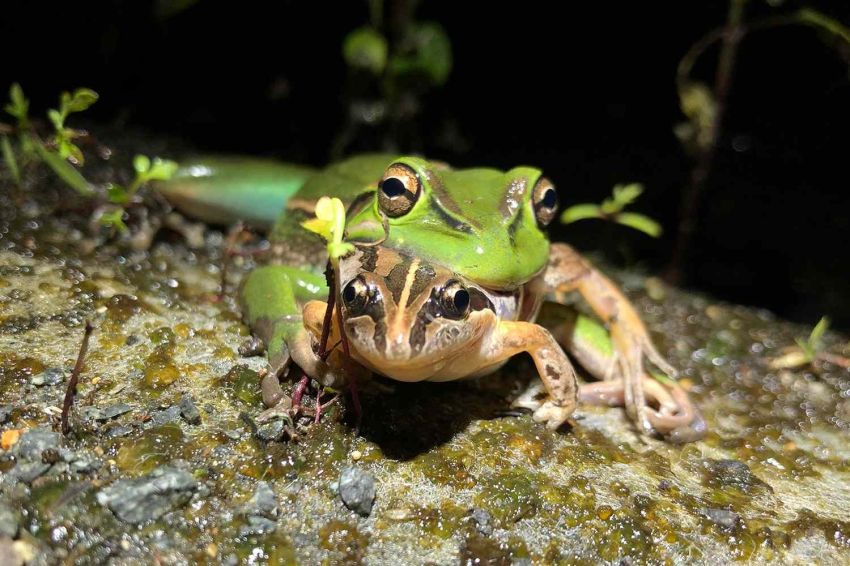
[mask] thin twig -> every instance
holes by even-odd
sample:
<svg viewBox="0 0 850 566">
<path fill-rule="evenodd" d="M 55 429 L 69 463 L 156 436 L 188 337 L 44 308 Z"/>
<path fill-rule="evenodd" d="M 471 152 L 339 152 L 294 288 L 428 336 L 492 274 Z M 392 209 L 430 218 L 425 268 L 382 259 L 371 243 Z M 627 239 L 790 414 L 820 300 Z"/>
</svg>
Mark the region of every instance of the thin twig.
<svg viewBox="0 0 850 566">
<path fill-rule="evenodd" d="M 76 392 L 79 376 L 82 370 L 88 347 L 90 337 L 93 331 L 93 327 L 90 321 L 86 319 L 84 335 L 75 365 L 71 374 L 64 398 L 61 416 L 61 430 L 63 435 L 67 435 L 71 429 L 69 421 L 69 416 L 73 403 Z"/>
<path fill-rule="evenodd" d="M 317 356 L 324 361 L 330 353 L 327 347 L 332 323 L 332 317 L 335 304 L 335 298 L 336 294 L 335 287 L 335 274 L 331 263 L 329 260 L 325 272 L 326 280 L 328 287 L 328 296 L 327 305 L 323 321 L 322 332 Z"/>
<path fill-rule="evenodd" d="M 246 231 L 245 227 L 241 219 L 230 229 L 226 238 L 220 274 L 220 281 L 219 292 L 216 297 L 216 301 L 220 301 L 224 299 L 226 295 L 228 271 L 229 264 L 231 259 L 236 253 L 235 249 L 238 238 Z"/>
<path fill-rule="evenodd" d="M 715 112 L 708 130 L 708 142 L 701 148 L 687 187 L 683 193 L 677 237 L 664 278 L 671 283 L 679 283 L 682 277 L 682 265 L 696 227 L 696 218 L 699 206 L 716 153 L 719 134 L 724 116 L 739 44 L 744 35 L 742 24 L 744 8 L 748 0 L 731 0 L 726 24 L 721 31 L 710 33 L 695 44 L 680 63 L 677 80 L 681 89 L 696 58 L 717 39 L 722 37 L 721 52 L 715 76 L 714 94 L 715 104 Z"/>
</svg>

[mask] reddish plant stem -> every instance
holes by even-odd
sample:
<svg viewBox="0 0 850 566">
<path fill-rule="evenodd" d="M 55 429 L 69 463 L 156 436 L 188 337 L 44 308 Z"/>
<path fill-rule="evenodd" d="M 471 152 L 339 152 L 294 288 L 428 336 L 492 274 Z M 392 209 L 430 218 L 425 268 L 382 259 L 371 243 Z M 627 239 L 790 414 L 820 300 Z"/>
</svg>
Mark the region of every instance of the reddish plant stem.
<svg viewBox="0 0 850 566">
<path fill-rule="evenodd" d="M 335 276 L 331 263 L 328 262 L 325 273 L 328 287 L 328 296 L 327 305 L 323 321 L 322 332 L 317 356 L 321 359 L 326 360 L 331 351 L 327 348 L 332 322 L 333 311 L 335 306 L 336 291 Z"/>
<path fill-rule="evenodd" d="M 309 378 L 306 374 L 302 373 L 302 376 L 295 388 L 293 395 L 292 407 L 293 413 L 297 413 L 301 406 L 303 396 L 306 390 L 309 383 Z"/>
<path fill-rule="evenodd" d="M 93 327 L 90 321 L 86 319 L 84 334 L 76 362 L 71 374 L 68 385 L 66 389 L 61 416 L 61 431 L 63 435 L 67 435 L 71 429 L 69 419 L 70 413 L 76 393 L 79 377 L 83 367 L 88 347 L 90 337 L 93 331 Z"/>
</svg>

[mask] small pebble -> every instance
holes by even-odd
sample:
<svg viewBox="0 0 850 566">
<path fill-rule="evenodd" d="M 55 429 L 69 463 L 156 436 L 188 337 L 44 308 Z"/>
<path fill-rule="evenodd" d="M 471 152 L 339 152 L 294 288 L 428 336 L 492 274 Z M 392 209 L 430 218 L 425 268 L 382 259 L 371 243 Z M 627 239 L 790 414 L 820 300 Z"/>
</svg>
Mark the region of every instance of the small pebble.
<svg viewBox="0 0 850 566">
<path fill-rule="evenodd" d="M 86 411 L 87 415 L 94 420 L 103 422 L 112 419 L 129 412 L 132 411 L 132 406 L 122 403 L 117 404 L 113 404 L 103 408 L 99 407 L 88 407 Z"/>
<path fill-rule="evenodd" d="M 201 415 L 192 397 L 188 394 L 183 396 L 179 404 L 180 412 L 182 416 L 189 424 L 196 425 L 201 424 Z"/>
<path fill-rule="evenodd" d="M 373 475 L 357 467 L 349 466 L 343 470 L 339 480 L 338 487 L 339 493 L 342 500 L 346 507 L 362 516 L 368 516 L 371 512 L 376 494 L 375 479 Z"/>
<path fill-rule="evenodd" d="M 139 478 L 120 480 L 100 490 L 96 496 L 98 503 L 109 508 L 120 520 L 128 523 L 137 524 L 157 519 L 166 513 L 187 503 L 200 486 L 190 472 L 169 466 L 162 466 Z"/>
<path fill-rule="evenodd" d="M 258 482 L 253 495 L 246 505 L 246 511 L 248 514 L 257 515 L 269 518 L 275 518 L 278 514 L 278 500 L 272 488 L 268 482 L 264 481 Z"/>
<path fill-rule="evenodd" d="M 142 340 L 136 335 L 128 335 L 125 341 L 125 345 L 128 346 L 133 346 L 139 343 Z"/>
<path fill-rule="evenodd" d="M 275 521 L 269 519 L 261 516 L 252 515 L 247 518 L 248 524 L 240 527 L 239 532 L 240 536 L 259 535 L 267 534 L 275 531 L 277 526 Z"/>
<path fill-rule="evenodd" d="M 256 430 L 256 435 L 260 440 L 267 441 L 273 441 L 281 439 L 284 436 L 285 424 L 282 419 L 274 419 L 259 425 Z"/>
<path fill-rule="evenodd" d="M 362 454 L 359 450 L 355 450 L 351 452 L 350 456 L 353 461 L 358 461 L 362 458 Z"/>
<path fill-rule="evenodd" d="M 0 424 L 3 424 L 8 421 L 12 411 L 12 405 L 0 405 Z"/>
<path fill-rule="evenodd" d="M 42 372 L 33 376 L 31 380 L 31 383 L 36 386 L 52 386 L 60 384 L 65 380 L 65 373 L 63 368 L 53 368 L 47 368 Z"/>
<path fill-rule="evenodd" d="M 261 356 L 265 351 L 265 344 L 259 338 L 252 336 L 239 345 L 238 352 L 240 356 L 246 357 Z"/>
<path fill-rule="evenodd" d="M 151 413 L 151 423 L 154 425 L 160 425 L 170 423 L 178 420 L 181 416 L 181 408 L 177 405 L 173 405 L 165 409 Z"/>
<path fill-rule="evenodd" d="M 28 484 L 45 474 L 51 468 L 51 464 L 46 463 L 39 461 L 24 461 L 16 464 L 17 465 L 8 472 L 7 472 L 9 476 Z"/>
<path fill-rule="evenodd" d="M 481 508 L 473 508 L 470 513 L 470 515 L 476 525 L 478 532 L 485 536 L 490 536 L 493 532 L 493 519 L 489 512 Z"/>
<path fill-rule="evenodd" d="M 106 429 L 104 435 L 107 438 L 114 438 L 123 437 L 128 435 L 132 433 L 134 429 L 132 426 L 122 424 L 118 425 L 112 426 Z"/>
<path fill-rule="evenodd" d="M 22 434 L 14 447 L 14 454 L 21 460 L 34 460 L 41 461 L 42 455 L 45 451 L 50 450 L 58 451 L 61 446 L 62 440 L 61 435 L 46 428 L 39 427 L 26 430 Z"/>
<path fill-rule="evenodd" d="M 727 530 L 731 530 L 737 525 L 740 520 L 740 516 L 736 513 L 732 511 L 720 508 L 703 508 L 700 513 L 714 524 Z"/>
</svg>

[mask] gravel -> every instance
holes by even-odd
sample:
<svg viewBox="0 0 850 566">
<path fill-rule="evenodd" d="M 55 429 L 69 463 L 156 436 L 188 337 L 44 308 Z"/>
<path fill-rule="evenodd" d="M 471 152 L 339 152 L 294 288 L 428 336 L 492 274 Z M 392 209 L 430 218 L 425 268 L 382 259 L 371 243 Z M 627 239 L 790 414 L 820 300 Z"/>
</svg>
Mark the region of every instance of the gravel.
<svg viewBox="0 0 850 566">
<path fill-rule="evenodd" d="M 201 424 L 201 415 L 193 399 L 190 395 L 184 395 L 181 400 L 178 406 L 180 410 L 181 415 L 186 422 L 193 425 L 197 425 Z"/>
<path fill-rule="evenodd" d="M 137 479 L 120 480 L 98 492 L 96 498 L 99 503 L 107 507 L 121 520 L 128 523 L 137 524 L 156 519 L 168 512 L 180 507 L 188 502 L 200 486 L 189 472 L 169 466 L 161 466 L 150 473 Z"/>
<path fill-rule="evenodd" d="M 371 512 L 376 495 L 376 488 L 375 479 L 373 475 L 357 467 L 349 466 L 343 470 L 339 480 L 338 489 L 341 498 L 346 507 L 362 516 L 368 516 Z"/>
</svg>

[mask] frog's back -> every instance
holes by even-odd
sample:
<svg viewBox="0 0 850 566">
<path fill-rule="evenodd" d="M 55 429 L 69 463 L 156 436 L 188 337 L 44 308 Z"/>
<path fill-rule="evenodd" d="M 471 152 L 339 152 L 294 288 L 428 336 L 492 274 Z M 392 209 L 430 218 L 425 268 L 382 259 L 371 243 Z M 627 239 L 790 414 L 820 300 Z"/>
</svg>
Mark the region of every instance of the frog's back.
<svg viewBox="0 0 850 566">
<path fill-rule="evenodd" d="M 301 222 L 313 216 L 315 212 L 315 205 L 320 197 L 338 197 L 346 207 L 361 194 L 373 191 L 385 168 L 393 159 L 392 155 L 374 153 L 354 156 L 329 165 L 309 178 L 289 200 L 275 223 L 269 238 L 275 242 L 296 244 L 307 236 L 311 241 L 315 238 L 300 226 Z"/>
<path fill-rule="evenodd" d="M 351 157 L 329 165 L 309 178 L 294 195 L 289 198 L 273 226 L 269 238 L 274 247 L 277 261 L 306 268 L 323 268 L 326 260 L 326 246 L 319 236 L 304 229 L 300 223 L 314 216 L 316 203 L 320 197 L 335 197 L 340 199 L 347 208 L 359 195 L 374 191 L 377 183 L 380 179 L 385 168 L 393 159 L 393 155 L 383 154 L 364 154 Z"/>
</svg>

